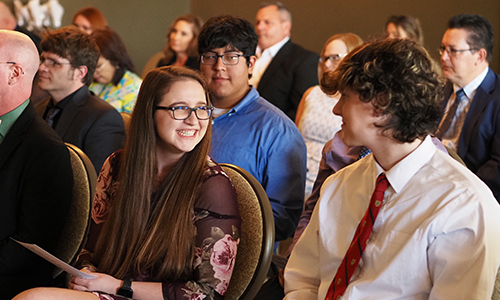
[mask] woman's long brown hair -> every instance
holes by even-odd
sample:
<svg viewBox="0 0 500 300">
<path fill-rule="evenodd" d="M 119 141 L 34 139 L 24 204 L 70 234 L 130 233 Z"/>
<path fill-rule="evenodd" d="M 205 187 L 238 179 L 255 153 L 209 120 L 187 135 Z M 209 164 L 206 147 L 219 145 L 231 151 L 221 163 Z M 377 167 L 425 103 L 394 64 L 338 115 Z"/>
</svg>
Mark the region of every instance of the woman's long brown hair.
<svg viewBox="0 0 500 300">
<path fill-rule="evenodd" d="M 157 169 L 156 154 L 155 148 L 158 137 L 154 120 L 155 108 L 174 83 L 183 80 L 195 80 L 203 86 L 208 104 L 210 104 L 205 80 L 196 72 L 183 67 L 170 66 L 155 69 L 148 73 L 142 84 L 132 116 L 130 132 L 121 161 L 118 179 L 119 183 L 116 198 L 112 202 L 112 209 L 99 238 L 95 254 L 95 258 L 99 271 L 120 278 L 148 274 L 151 280 L 159 281 L 185 279 L 191 278 L 196 230 L 193 224 L 194 204 L 201 186 L 210 146 L 212 119 L 208 120 L 208 126 L 205 136 L 191 152 L 186 152 L 154 194 L 153 185 Z"/>
<path fill-rule="evenodd" d="M 171 25 L 167 34 L 167 42 L 163 51 L 165 56 L 163 60 L 167 63 L 170 61 L 175 54 L 173 50 L 170 47 L 170 36 L 176 24 L 180 21 L 184 21 L 191 25 L 193 36 L 188 48 L 187 53 L 189 57 L 198 57 L 198 37 L 200 32 L 203 25 L 202 19 L 195 15 L 189 14 L 187 15 L 183 15 L 175 19 Z"/>
</svg>

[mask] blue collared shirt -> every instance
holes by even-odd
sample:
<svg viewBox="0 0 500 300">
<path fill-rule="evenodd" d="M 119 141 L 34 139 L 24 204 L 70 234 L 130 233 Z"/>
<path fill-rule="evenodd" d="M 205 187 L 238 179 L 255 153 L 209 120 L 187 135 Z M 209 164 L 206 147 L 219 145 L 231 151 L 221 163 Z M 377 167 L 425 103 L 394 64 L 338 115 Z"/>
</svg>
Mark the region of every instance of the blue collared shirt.
<svg viewBox="0 0 500 300">
<path fill-rule="evenodd" d="M 214 119 L 211 152 L 213 159 L 219 163 L 230 163 L 242 167 L 254 176 L 261 184 L 267 193 L 273 209 L 277 241 L 286 239 L 292 235 L 296 227 L 303 207 L 306 170 L 306 147 L 302 137 L 294 123 L 279 109 L 260 96 L 256 89 L 252 87 L 244 99 L 226 113 Z"/>
</svg>

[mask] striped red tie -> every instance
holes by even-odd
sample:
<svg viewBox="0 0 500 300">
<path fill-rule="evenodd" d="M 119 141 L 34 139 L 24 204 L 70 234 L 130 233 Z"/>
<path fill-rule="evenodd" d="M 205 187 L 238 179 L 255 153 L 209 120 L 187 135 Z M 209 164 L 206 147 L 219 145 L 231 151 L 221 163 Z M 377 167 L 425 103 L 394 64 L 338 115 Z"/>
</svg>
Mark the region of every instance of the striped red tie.
<svg viewBox="0 0 500 300">
<path fill-rule="evenodd" d="M 384 193 L 388 186 L 388 182 L 386 177 L 383 173 L 378 176 L 375 190 L 372 195 L 368 209 L 358 226 L 356 232 L 348 250 L 342 262 L 339 267 L 335 276 L 328 290 L 325 300 L 337 300 L 341 299 L 354 272 L 358 265 L 362 255 L 366 247 L 367 242 L 372 232 L 373 226 L 378 214 L 384 198 Z"/>
</svg>

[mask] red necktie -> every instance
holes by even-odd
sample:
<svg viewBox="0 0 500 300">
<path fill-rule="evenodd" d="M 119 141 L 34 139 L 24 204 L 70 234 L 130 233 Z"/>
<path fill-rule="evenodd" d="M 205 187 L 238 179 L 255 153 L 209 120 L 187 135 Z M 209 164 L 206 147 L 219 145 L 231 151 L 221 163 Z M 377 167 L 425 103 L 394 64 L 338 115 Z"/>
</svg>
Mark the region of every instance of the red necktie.
<svg viewBox="0 0 500 300">
<path fill-rule="evenodd" d="M 356 232 L 348 250 L 342 262 L 339 267 L 335 276 L 328 290 L 325 300 L 336 300 L 341 299 L 354 272 L 358 265 L 362 255 L 366 247 L 367 242 L 372 232 L 373 226 L 384 198 L 384 193 L 388 186 L 388 182 L 386 177 L 383 173 L 378 176 L 375 190 L 372 195 L 368 209 L 358 226 Z"/>
</svg>

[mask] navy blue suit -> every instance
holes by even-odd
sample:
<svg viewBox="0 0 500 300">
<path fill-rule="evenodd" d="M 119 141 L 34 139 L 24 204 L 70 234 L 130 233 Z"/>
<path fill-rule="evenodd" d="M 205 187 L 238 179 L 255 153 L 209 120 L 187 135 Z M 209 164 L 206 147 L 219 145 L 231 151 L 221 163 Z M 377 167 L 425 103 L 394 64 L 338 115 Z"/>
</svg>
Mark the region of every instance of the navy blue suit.
<svg viewBox="0 0 500 300">
<path fill-rule="evenodd" d="M 466 117 L 458 143 L 457 148 L 457 153 L 462 159 L 469 169 L 487 184 L 492 191 L 496 199 L 500 202 L 500 76 L 490 69 L 485 78 L 477 89 Z M 449 82 L 445 89 L 445 106 L 453 90 L 453 85 Z"/>
<path fill-rule="evenodd" d="M 319 55 L 311 51 L 305 49 L 289 40 L 277 53 L 268 66 L 260 79 L 257 90 L 261 96 L 279 108 L 293 120 L 294 120 L 299 103 L 305 91 L 312 86 L 318 85 L 318 78 L 317 71 Z"/>
</svg>

